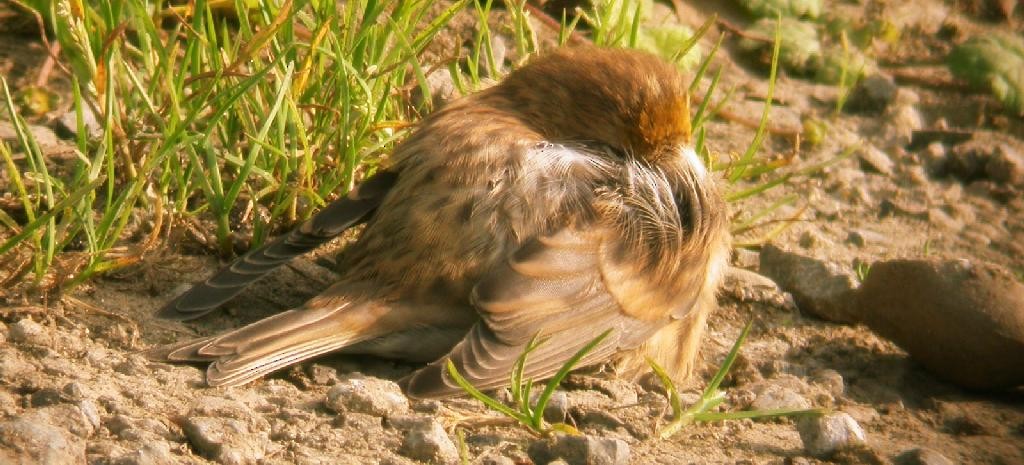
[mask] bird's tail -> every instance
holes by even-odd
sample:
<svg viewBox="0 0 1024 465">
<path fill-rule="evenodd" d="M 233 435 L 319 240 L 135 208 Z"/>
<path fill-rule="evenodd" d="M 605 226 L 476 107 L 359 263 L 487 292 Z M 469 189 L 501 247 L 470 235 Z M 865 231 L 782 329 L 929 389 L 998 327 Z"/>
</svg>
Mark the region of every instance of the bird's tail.
<svg viewBox="0 0 1024 465">
<path fill-rule="evenodd" d="M 364 221 L 378 207 L 397 179 L 397 174 L 389 171 L 382 171 L 374 175 L 344 197 L 332 203 L 298 228 L 259 248 L 250 251 L 204 282 L 198 283 L 158 311 L 157 316 L 168 319 L 189 320 L 203 316 L 237 295 L 247 286 L 288 261 L 313 249 L 338 236 L 347 229 Z"/>
<path fill-rule="evenodd" d="M 362 303 L 316 308 L 299 308 L 284 312 L 224 334 L 154 348 L 144 353 L 150 360 L 172 362 L 210 362 L 207 372 L 207 383 L 211 386 L 224 386 L 241 385 L 276 370 L 313 357 L 381 336 L 387 332 L 379 318 L 387 311 L 376 304 Z"/>
</svg>

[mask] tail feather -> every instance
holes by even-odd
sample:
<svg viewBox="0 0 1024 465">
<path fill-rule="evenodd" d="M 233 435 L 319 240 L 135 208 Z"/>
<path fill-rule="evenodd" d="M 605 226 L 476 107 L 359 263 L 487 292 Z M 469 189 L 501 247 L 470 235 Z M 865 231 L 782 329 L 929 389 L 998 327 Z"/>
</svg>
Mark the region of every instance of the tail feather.
<svg viewBox="0 0 1024 465">
<path fill-rule="evenodd" d="M 237 295 L 247 286 L 264 276 L 272 270 L 296 257 L 316 248 L 339 235 L 349 228 L 365 221 L 380 204 L 397 179 L 397 174 L 389 171 L 381 171 L 368 179 L 346 197 L 336 200 L 298 228 L 259 248 L 250 251 L 210 278 L 196 285 L 164 306 L 157 314 L 161 318 L 181 320 L 190 320 L 203 316 Z"/>
<path fill-rule="evenodd" d="M 276 370 L 309 358 L 335 351 L 354 344 L 381 336 L 387 331 L 386 325 L 375 324 L 373 314 L 380 314 L 375 306 L 364 304 L 345 304 L 328 308 L 300 308 L 284 312 L 224 334 L 155 348 L 144 353 L 151 360 L 173 362 L 210 362 L 207 372 L 207 383 L 211 386 L 231 386 L 243 384 Z"/>
</svg>

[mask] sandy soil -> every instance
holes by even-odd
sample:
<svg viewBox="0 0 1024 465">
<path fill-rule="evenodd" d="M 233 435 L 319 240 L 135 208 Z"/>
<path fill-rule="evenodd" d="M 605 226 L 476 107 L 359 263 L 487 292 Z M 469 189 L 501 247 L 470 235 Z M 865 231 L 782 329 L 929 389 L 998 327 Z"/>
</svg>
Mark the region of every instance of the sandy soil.
<svg viewBox="0 0 1024 465">
<path fill-rule="evenodd" d="M 213 272 L 220 265 L 191 236 L 180 232 L 141 264 L 91 281 L 66 294 L 37 292 L 13 282 L 0 301 L 0 463 L 170 464 L 241 463 L 411 463 L 430 455 L 409 442 L 434 420 L 442 426 L 441 447 L 462 443 L 471 463 L 532 463 L 530 448 L 540 441 L 467 399 L 363 409 L 332 405 L 332 387 L 352 382 L 352 373 L 363 373 L 374 383 L 407 374 L 414 366 L 383 360 L 335 356 L 302 365 L 240 388 L 209 389 L 198 368 L 149 363 L 137 352 L 158 343 L 229 329 L 300 303 L 332 281 L 328 258 L 344 241 L 281 270 L 213 316 L 185 325 L 153 319 L 150 314 L 184 286 Z M 1024 120 L 1003 110 L 990 96 L 966 90 L 940 64 L 953 43 L 990 30 L 1020 31 L 1024 6 L 1013 20 L 994 18 L 981 1 L 951 5 L 935 0 L 909 2 L 826 2 L 848 17 L 883 17 L 900 21 L 903 33 L 900 42 L 876 50 L 882 74 L 894 77 L 896 93 L 874 108 L 833 114 L 839 89 L 787 74 L 780 79 L 768 148 L 805 167 L 831 160 L 831 165 L 734 208 L 740 218 L 795 192 L 800 200 L 780 210 L 780 217 L 798 219 L 772 241 L 780 247 L 839 267 L 853 277 L 857 266 L 899 257 L 960 257 L 996 263 L 1019 275 L 1024 268 L 1024 204 L 1020 187 L 982 172 L 967 172 L 946 162 L 979 153 L 988 158 L 999 143 L 1024 155 Z M 899 347 L 863 326 L 825 321 L 798 307 L 789 294 L 746 274 L 726 284 L 702 349 L 702 368 L 684 394 L 691 399 L 712 374 L 747 321 L 756 321 L 738 364 L 726 382 L 729 394 L 721 409 L 732 410 L 757 405 L 814 405 L 847 413 L 865 431 L 866 444 L 827 458 L 814 458 L 804 446 L 795 420 L 737 421 L 692 425 L 667 441 L 658 439 L 655 429 L 667 405 L 656 382 L 624 382 L 599 370 L 573 376 L 564 387 L 563 414 L 589 437 L 619 439 L 630 451 L 629 463 L 913 463 L 1024 464 L 1024 393 L 1020 390 L 975 393 L 945 382 L 922 368 Z M 717 153 L 741 152 L 749 141 L 767 89 L 766 74 L 728 40 L 717 62 L 730 67 L 724 85 L 737 88 L 730 118 L 710 122 L 708 142 Z M 42 61 L 42 45 L 34 41 L 31 30 L 0 26 L 0 69 L 16 89 L 31 84 Z M 794 153 L 794 141 L 785 134 L 812 117 L 830 127 L 824 141 Z M 729 8 L 685 4 L 687 22 L 698 26 L 713 10 L 730 24 L 743 25 L 751 20 Z M 756 249 L 736 251 L 734 266 L 757 271 L 762 259 Z M 754 240 L 775 224 L 738 237 L 739 242 Z M 835 157 L 854 145 L 861 147 L 844 160 Z M 67 86 L 55 75 L 55 89 Z"/>
</svg>

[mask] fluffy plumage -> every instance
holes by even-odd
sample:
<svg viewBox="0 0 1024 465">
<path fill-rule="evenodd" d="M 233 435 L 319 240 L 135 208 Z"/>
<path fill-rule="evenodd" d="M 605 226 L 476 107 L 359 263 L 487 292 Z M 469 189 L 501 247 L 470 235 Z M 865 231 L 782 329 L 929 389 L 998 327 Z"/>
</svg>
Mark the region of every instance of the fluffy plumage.
<svg viewBox="0 0 1024 465">
<path fill-rule="evenodd" d="M 638 371 L 646 354 L 681 379 L 689 374 L 728 248 L 725 207 L 713 178 L 686 145 L 689 127 L 684 80 L 675 68 L 643 52 L 579 47 L 538 57 L 496 86 L 455 101 L 423 120 L 417 130 L 393 152 L 392 164 L 347 197 L 338 200 L 293 233 L 247 255 L 162 309 L 161 316 L 188 319 L 212 310 L 271 268 L 365 220 L 365 232 L 338 258 L 342 279 L 302 306 L 222 335 L 155 349 L 149 355 L 160 360 L 210 362 L 207 379 L 210 385 L 241 384 L 287 365 L 328 352 L 364 353 L 431 363 L 401 381 L 410 396 L 443 397 L 460 392 L 444 372 L 444 362 L 450 358 L 471 382 L 484 389 L 503 385 L 517 356 L 535 334 L 548 340 L 531 355 L 526 375 L 537 379 L 552 375 L 568 357 L 602 331 L 613 327 L 612 335 L 584 360 L 584 365 L 615 359 L 628 371 Z"/>
</svg>

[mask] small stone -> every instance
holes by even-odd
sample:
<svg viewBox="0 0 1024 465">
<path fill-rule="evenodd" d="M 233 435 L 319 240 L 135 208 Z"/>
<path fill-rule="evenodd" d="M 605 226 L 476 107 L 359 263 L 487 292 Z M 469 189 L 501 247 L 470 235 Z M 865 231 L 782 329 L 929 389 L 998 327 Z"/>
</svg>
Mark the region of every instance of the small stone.
<svg viewBox="0 0 1024 465">
<path fill-rule="evenodd" d="M 35 345 L 48 345 L 50 342 L 50 338 L 45 328 L 31 319 L 25 318 L 13 324 L 9 328 L 9 337 L 12 342 Z"/>
<path fill-rule="evenodd" d="M 99 428 L 101 425 L 101 419 L 98 407 L 94 401 L 87 399 L 79 402 L 78 407 L 86 421 L 91 425 L 94 430 Z"/>
<path fill-rule="evenodd" d="M 15 418 L 8 421 L 0 422 L 0 462 L 18 464 L 77 465 L 85 462 L 85 442 L 79 438 L 58 427 L 39 421 L 35 418 Z"/>
<path fill-rule="evenodd" d="M 495 452 L 487 452 L 476 459 L 475 463 L 479 465 L 516 465 L 516 462 L 512 458 L 501 455 Z"/>
<path fill-rule="evenodd" d="M 246 423 L 232 418 L 190 417 L 184 420 L 182 428 L 189 441 L 196 449 L 202 455 L 224 465 L 244 465 L 255 464 L 265 457 L 269 439 L 268 433 L 252 431 Z"/>
<path fill-rule="evenodd" d="M 33 393 L 30 397 L 30 405 L 33 407 L 41 407 L 55 405 L 62 401 L 62 395 L 56 388 L 43 388 Z"/>
<path fill-rule="evenodd" d="M 811 404 L 808 400 L 798 393 L 785 387 L 769 383 L 759 386 L 753 390 L 755 397 L 750 405 L 750 409 L 757 410 L 794 409 L 807 409 L 811 408 Z"/>
<path fill-rule="evenodd" d="M 567 394 L 563 391 L 559 390 L 554 392 L 545 406 L 543 416 L 546 421 L 553 423 L 560 423 L 565 422 L 568 416 L 571 405 Z"/>
<path fill-rule="evenodd" d="M 77 138 L 78 128 L 76 111 L 69 111 L 60 117 L 55 123 L 55 130 L 68 139 L 72 139 Z M 85 105 L 82 112 L 84 127 L 87 133 L 91 137 L 96 137 L 101 134 L 102 126 L 95 114 L 89 106 Z"/>
<path fill-rule="evenodd" d="M 733 252 L 733 265 L 740 268 L 748 269 L 752 269 L 757 267 L 760 261 L 759 252 L 744 248 L 736 248 Z"/>
<path fill-rule="evenodd" d="M 873 74 L 862 79 L 854 88 L 848 100 L 845 108 L 851 111 L 858 112 L 868 112 L 877 113 L 882 111 L 894 100 L 898 87 L 892 77 L 884 74 Z"/>
<path fill-rule="evenodd" d="M 334 386 L 328 391 L 325 402 L 325 406 L 336 413 L 353 412 L 364 413 L 384 417 L 403 414 L 409 411 L 409 401 L 395 382 L 356 374 L 343 380 Z"/>
<path fill-rule="evenodd" d="M 531 459 L 536 463 L 548 464 L 558 459 L 564 460 L 568 465 L 625 465 L 630 463 L 630 450 L 628 444 L 620 439 L 606 438 L 587 436 L 573 436 L 563 435 L 544 441 L 536 441 L 529 446 L 528 453 Z"/>
<path fill-rule="evenodd" d="M 776 283 L 769 278 L 755 272 L 735 267 L 729 267 L 724 276 L 722 288 L 723 292 L 742 302 L 758 302 L 789 311 L 795 310 L 795 306 L 790 295 L 782 290 Z"/>
<path fill-rule="evenodd" d="M 921 154 L 922 161 L 929 174 L 936 176 L 941 176 L 946 173 L 947 155 L 947 151 L 945 145 L 941 142 L 936 141 L 929 144 Z"/>
<path fill-rule="evenodd" d="M 800 235 L 798 242 L 799 246 L 803 248 L 808 249 L 812 248 L 822 242 L 821 234 L 812 230 L 804 230 Z"/>
<path fill-rule="evenodd" d="M 797 305 L 801 310 L 831 321 L 842 322 L 851 322 L 855 320 L 851 307 L 851 297 L 858 284 L 856 277 L 848 267 L 841 267 L 833 263 L 786 251 L 770 244 L 762 247 L 760 269 L 761 273 L 773 279 L 780 287 L 793 295 Z"/>
<path fill-rule="evenodd" d="M 992 150 L 990 143 L 986 141 L 975 140 L 971 140 L 954 147 L 948 157 L 945 166 L 947 172 L 962 181 L 969 182 L 985 177 L 985 169 Z"/>
<path fill-rule="evenodd" d="M 316 385 L 320 385 L 325 386 L 334 384 L 339 381 L 336 369 L 319 364 L 312 364 L 307 369 L 307 374 L 312 382 Z"/>
<path fill-rule="evenodd" d="M 848 242 L 849 242 L 859 247 L 863 247 L 869 245 L 885 244 L 889 240 L 884 235 L 867 229 L 854 229 L 848 233 Z"/>
<path fill-rule="evenodd" d="M 861 162 L 875 171 L 886 176 L 892 176 L 895 164 L 890 157 L 886 153 L 871 145 L 866 145 L 859 152 Z"/>
<path fill-rule="evenodd" d="M 985 171 L 989 179 L 999 183 L 1017 186 L 1024 186 L 1024 156 L 1006 144 L 998 144 L 993 151 L 985 166 Z"/>
<path fill-rule="evenodd" d="M 864 431 L 851 416 L 845 413 L 839 412 L 820 416 L 808 416 L 800 418 L 797 422 L 797 428 L 805 449 L 809 455 L 820 458 L 826 458 L 839 451 L 866 444 L 866 439 Z"/>
<path fill-rule="evenodd" d="M 114 462 L 114 465 L 173 465 L 180 462 L 173 455 L 170 444 L 166 441 L 157 440 L 155 441 L 146 441 L 142 447 L 134 451 L 120 457 Z"/>
<path fill-rule="evenodd" d="M 895 459 L 895 465 L 953 465 L 955 463 L 940 453 L 934 450 L 926 448 L 917 448 L 906 451 L 898 455 Z"/>
<path fill-rule="evenodd" d="M 447 464 L 453 464 L 458 463 L 459 459 L 458 449 L 446 433 L 439 422 L 431 419 L 412 427 L 406 434 L 401 447 L 401 453 L 409 458 L 430 463 Z"/>
</svg>

